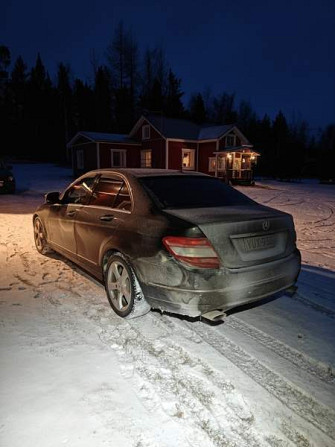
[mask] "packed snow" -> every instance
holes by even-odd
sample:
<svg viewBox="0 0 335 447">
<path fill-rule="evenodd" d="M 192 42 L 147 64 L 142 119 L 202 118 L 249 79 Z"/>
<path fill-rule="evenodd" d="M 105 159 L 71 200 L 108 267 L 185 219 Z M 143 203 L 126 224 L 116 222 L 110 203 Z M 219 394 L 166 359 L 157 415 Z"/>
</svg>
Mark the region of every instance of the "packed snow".
<svg viewBox="0 0 335 447">
<path fill-rule="evenodd" d="M 0 195 L 0 348 L 1 352 L 0 419 L 0 445 L 4 447 L 57 447 L 64 445 L 75 447 L 180 447 L 221 447 L 264 446 L 335 447 L 335 187 L 312 181 L 289 183 L 261 180 L 253 187 L 238 187 L 241 191 L 261 203 L 291 213 L 295 219 L 298 246 L 301 251 L 303 264 L 296 295 L 279 296 L 263 301 L 261 305 L 248 306 L 230 313 L 222 324 L 212 326 L 200 321 L 192 321 L 152 311 L 143 317 L 123 321 L 110 308 L 102 285 L 60 255 L 41 256 L 34 247 L 32 228 L 32 213 L 43 199 L 43 193 L 64 188 L 71 180 L 71 170 L 50 165 L 16 164 L 14 168 L 18 190 L 17 195 Z"/>
</svg>

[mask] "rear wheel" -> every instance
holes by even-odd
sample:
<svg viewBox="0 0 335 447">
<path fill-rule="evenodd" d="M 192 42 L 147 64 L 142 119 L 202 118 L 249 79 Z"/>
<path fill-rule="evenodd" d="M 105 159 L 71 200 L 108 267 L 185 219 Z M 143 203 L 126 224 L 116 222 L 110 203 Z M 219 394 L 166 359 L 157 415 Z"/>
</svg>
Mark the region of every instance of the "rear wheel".
<svg viewBox="0 0 335 447">
<path fill-rule="evenodd" d="M 52 251 L 47 243 L 45 232 L 43 225 L 40 219 L 37 216 L 34 221 L 34 239 L 36 248 L 38 252 L 44 255 Z"/>
<path fill-rule="evenodd" d="M 150 309 L 150 307 L 145 300 L 140 287 L 138 281 L 132 268 L 126 260 L 121 254 L 115 254 L 110 257 L 104 274 L 105 286 L 107 295 L 109 302 L 115 313 L 122 317 L 136 317 L 147 313 Z"/>
</svg>

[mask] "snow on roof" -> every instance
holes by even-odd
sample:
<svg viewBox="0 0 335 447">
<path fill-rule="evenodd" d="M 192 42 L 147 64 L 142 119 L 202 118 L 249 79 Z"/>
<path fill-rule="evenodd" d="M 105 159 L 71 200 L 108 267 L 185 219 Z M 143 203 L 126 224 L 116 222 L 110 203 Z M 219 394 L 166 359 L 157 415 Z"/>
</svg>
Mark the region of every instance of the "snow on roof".
<svg viewBox="0 0 335 447">
<path fill-rule="evenodd" d="M 201 128 L 199 134 L 199 140 L 217 139 L 226 133 L 234 127 L 233 123 L 228 125 L 213 126 L 205 127 Z"/>
<path fill-rule="evenodd" d="M 234 127 L 234 124 L 214 126 L 208 125 L 207 126 L 199 125 L 188 120 L 181 119 L 167 118 L 160 115 L 156 115 L 152 114 L 144 117 L 148 121 L 166 138 L 194 140 L 204 140 L 217 139 Z"/>
<path fill-rule="evenodd" d="M 184 139 L 197 140 L 199 132 L 200 126 L 190 121 L 181 119 L 167 118 L 163 116 L 159 115 L 149 115 L 144 117 L 165 137 L 168 138 Z"/>
<path fill-rule="evenodd" d="M 234 124 L 220 125 L 199 125 L 188 120 L 181 119 L 169 118 L 156 114 L 150 114 L 146 116 L 143 116 L 136 124 L 129 134 L 119 134 L 79 131 L 71 140 L 67 146 L 70 147 L 81 137 L 87 138 L 91 141 L 96 142 L 125 143 L 132 144 L 139 144 L 132 138 L 144 119 L 148 121 L 163 137 L 171 139 L 188 140 L 193 140 L 197 141 L 202 140 L 215 140 L 221 137 L 233 128 L 247 141 L 247 140 L 237 128 Z"/>
<path fill-rule="evenodd" d="M 138 144 L 137 143 L 137 142 L 131 139 L 128 134 L 119 134 L 105 133 L 93 132 L 79 131 L 71 140 L 68 144 L 68 146 L 72 146 L 78 138 L 83 137 L 84 137 L 94 142 L 128 143 Z"/>
</svg>

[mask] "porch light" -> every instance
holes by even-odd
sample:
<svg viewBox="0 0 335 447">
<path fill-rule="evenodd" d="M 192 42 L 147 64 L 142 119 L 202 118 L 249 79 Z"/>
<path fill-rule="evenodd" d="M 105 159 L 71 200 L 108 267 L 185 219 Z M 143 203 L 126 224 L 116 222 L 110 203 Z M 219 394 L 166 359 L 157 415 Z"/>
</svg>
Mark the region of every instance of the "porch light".
<svg viewBox="0 0 335 447">
<path fill-rule="evenodd" d="M 253 154 L 251 157 L 251 160 L 255 160 L 255 156 Z"/>
<path fill-rule="evenodd" d="M 230 160 L 232 158 L 232 154 L 230 153 L 228 153 L 227 156 Z"/>
<path fill-rule="evenodd" d="M 245 163 L 245 158 L 242 158 L 242 163 Z"/>
</svg>

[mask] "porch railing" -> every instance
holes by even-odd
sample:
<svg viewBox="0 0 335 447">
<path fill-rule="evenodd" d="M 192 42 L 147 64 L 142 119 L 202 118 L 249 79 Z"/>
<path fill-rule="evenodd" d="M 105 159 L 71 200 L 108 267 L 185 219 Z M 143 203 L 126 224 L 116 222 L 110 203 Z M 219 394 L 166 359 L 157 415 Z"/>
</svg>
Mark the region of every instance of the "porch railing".
<svg viewBox="0 0 335 447">
<path fill-rule="evenodd" d="M 228 169 L 227 172 L 227 176 L 230 181 L 230 179 L 239 180 L 252 180 L 253 178 L 253 174 L 252 170 L 248 169 L 235 170 L 233 169 Z"/>
</svg>

